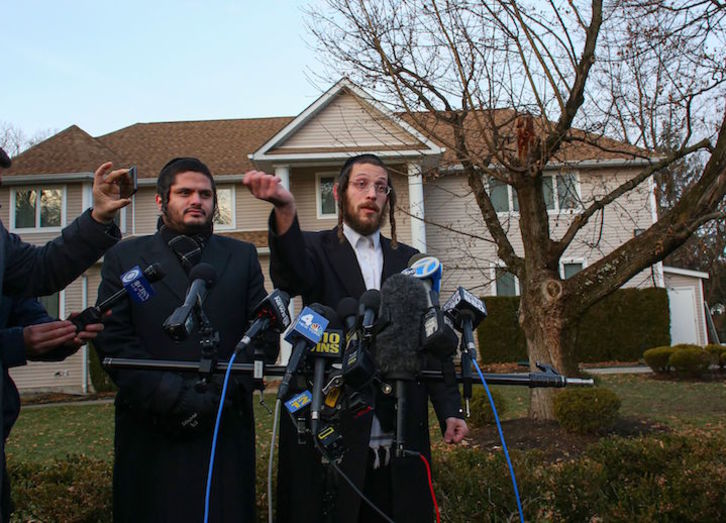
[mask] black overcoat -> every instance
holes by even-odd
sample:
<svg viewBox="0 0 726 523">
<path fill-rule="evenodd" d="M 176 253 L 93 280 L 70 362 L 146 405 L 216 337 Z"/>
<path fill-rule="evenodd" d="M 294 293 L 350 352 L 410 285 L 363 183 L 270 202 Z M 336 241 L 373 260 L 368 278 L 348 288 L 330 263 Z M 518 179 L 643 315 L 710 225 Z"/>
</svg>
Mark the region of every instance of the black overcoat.
<svg viewBox="0 0 726 523">
<path fill-rule="evenodd" d="M 171 522 L 202 521 L 205 489 L 212 438 L 212 428 L 195 434 L 177 433 L 166 419 L 180 392 L 173 387 L 178 381 L 171 372 L 116 370 L 109 373 L 117 385 L 113 506 L 115 522 Z M 163 332 L 162 323 L 183 301 L 190 282 L 178 259 L 158 233 L 122 242 L 105 256 L 98 300 L 103 300 L 121 288 L 120 275 L 137 264 L 143 269 L 151 263 L 160 262 L 167 276 L 154 285 L 157 294 L 141 305 L 127 298 L 115 308 L 96 344 L 100 356 L 189 360 L 198 361 L 200 357 L 199 335 L 195 333 L 183 342 L 174 342 Z M 231 387 L 226 402 L 232 406 L 224 412 L 217 444 L 209 521 L 255 521 L 255 439 L 249 380 L 241 379 L 236 387 Z M 217 281 L 205 299 L 204 310 L 220 337 L 219 360 L 228 360 L 246 328 L 253 308 L 265 295 L 261 270 L 254 245 L 213 234 L 204 250 L 201 262 L 209 263 L 216 269 Z M 236 361 L 245 362 L 247 356 L 241 353 Z"/>
<path fill-rule="evenodd" d="M 271 277 L 275 286 L 295 295 L 300 294 L 305 304 L 316 302 L 334 308 L 345 297 L 358 298 L 367 290 L 354 251 L 347 240 L 340 242 L 335 229 L 318 232 L 301 232 L 297 218 L 286 234 L 278 236 L 274 231 L 274 216 L 270 218 Z M 298 445 L 294 425 L 283 411 L 281 426 L 277 502 L 278 523 L 320 522 L 324 504 L 325 473 L 316 450 L 310 445 Z M 408 385 L 407 448 L 421 452 L 430 460 L 430 446 L 428 424 L 428 398 L 432 400 L 442 431 L 447 417 L 462 417 L 460 395 L 457 386 L 446 386 L 442 383 L 414 383 Z M 422 461 L 414 456 L 392 460 L 393 498 L 393 519 L 398 523 L 431 521 L 433 507 L 430 496 L 426 471 Z M 347 451 L 341 464 L 343 470 L 361 489 L 365 479 L 372 412 L 354 419 L 344 419 L 341 430 Z M 383 259 L 382 281 L 407 267 L 409 259 L 418 251 L 400 242 L 394 250 L 389 239 L 381 236 Z M 358 495 L 341 480 L 334 501 L 332 522 L 357 522 L 361 500 Z"/>
<path fill-rule="evenodd" d="M 17 235 L 8 232 L 0 221 L 0 288 L 3 294 L 10 296 L 41 296 L 51 294 L 62 289 L 80 275 L 120 239 L 120 232 L 114 224 L 108 227 L 95 221 L 91 216 L 91 211 L 87 210 L 63 230 L 60 236 L 42 246 L 37 246 L 23 242 Z M 5 387 L 3 381 L 6 368 L 0 374 L 0 417 L 5 409 L 5 400 L 1 392 Z M 4 437 L 0 443 L 0 459 L 4 460 Z M 12 403 L 16 401 L 14 397 L 9 397 L 8 409 L 17 409 Z M 8 507 L 0 507 L 0 514 L 8 514 Z M 6 426 L 5 421 L 0 418 L 0 425 Z M 7 480 L 0 477 L 0 484 Z M 0 328 L 6 327 L 3 320 Z M 0 494 L 0 499 L 6 497 Z M 0 468 L 0 475 L 4 475 Z"/>
</svg>

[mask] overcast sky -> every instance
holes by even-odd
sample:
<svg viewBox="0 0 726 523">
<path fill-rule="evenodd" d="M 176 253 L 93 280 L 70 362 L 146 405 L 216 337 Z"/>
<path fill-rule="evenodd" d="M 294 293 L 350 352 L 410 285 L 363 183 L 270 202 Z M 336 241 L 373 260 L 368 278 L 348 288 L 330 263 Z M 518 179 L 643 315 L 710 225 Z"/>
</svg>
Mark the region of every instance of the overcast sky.
<svg viewBox="0 0 726 523">
<path fill-rule="evenodd" d="M 263 1 L 182 0 L 178 1 L 0 0 L 2 67 L 0 71 L 0 120 L 20 128 L 28 136 L 49 129 L 61 130 L 75 123 L 95 137 L 138 122 L 144 122 L 297 115 L 331 85 L 314 77 L 319 68 L 313 52 L 308 47 L 301 7 L 305 0 Z"/>
</svg>

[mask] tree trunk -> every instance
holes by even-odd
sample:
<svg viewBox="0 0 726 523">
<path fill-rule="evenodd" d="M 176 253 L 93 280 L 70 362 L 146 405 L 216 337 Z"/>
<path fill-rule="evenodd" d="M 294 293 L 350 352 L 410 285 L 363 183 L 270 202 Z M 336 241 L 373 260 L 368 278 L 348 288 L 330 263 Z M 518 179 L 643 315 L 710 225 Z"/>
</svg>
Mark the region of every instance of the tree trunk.
<svg viewBox="0 0 726 523">
<path fill-rule="evenodd" d="M 525 333 L 531 372 L 537 372 L 536 363 L 550 365 L 561 374 L 572 376 L 578 371 L 574 349 L 576 328 L 569 320 L 566 310 L 567 298 L 561 281 L 555 276 L 545 271 L 537 277 L 530 277 L 524 286 L 520 305 L 519 322 Z M 532 388 L 530 395 L 529 417 L 534 420 L 544 421 L 554 419 L 553 399 L 556 389 L 546 388 Z"/>
</svg>

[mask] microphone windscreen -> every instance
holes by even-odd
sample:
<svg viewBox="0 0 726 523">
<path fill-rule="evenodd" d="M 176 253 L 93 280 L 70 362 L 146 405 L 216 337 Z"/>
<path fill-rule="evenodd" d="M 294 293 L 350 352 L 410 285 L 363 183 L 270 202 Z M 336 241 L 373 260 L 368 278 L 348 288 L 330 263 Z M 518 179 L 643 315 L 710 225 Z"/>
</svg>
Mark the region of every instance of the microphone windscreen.
<svg viewBox="0 0 726 523">
<path fill-rule="evenodd" d="M 350 297 L 346 297 L 341 300 L 338 304 L 336 310 L 339 317 L 344 321 L 351 316 L 354 317 L 357 315 L 358 303 L 354 298 Z"/>
<path fill-rule="evenodd" d="M 213 286 L 216 282 L 217 276 L 215 268 L 211 265 L 207 263 L 199 263 L 190 270 L 189 277 L 190 280 L 193 281 L 197 279 L 202 279 L 206 283 L 207 287 Z"/>
<path fill-rule="evenodd" d="M 389 323 L 376 337 L 375 363 L 384 377 L 396 379 L 411 379 L 420 371 L 421 363 L 418 356 L 422 319 L 428 307 L 427 291 L 424 285 L 416 278 L 400 274 L 394 274 L 385 281 L 381 290 L 381 318 Z"/>
<path fill-rule="evenodd" d="M 330 307 L 318 303 L 314 303 L 308 306 L 317 313 L 324 317 L 329 322 L 328 326 L 332 328 L 340 328 L 340 321 L 335 311 Z M 337 323 L 338 327 L 333 324 Z"/>
<path fill-rule="evenodd" d="M 359 300 L 359 304 L 361 308 L 371 309 L 377 312 L 379 310 L 381 301 L 381 294 L 378 290 L 374 289 L 369 289 L 362 294 Z"/>
</svg>

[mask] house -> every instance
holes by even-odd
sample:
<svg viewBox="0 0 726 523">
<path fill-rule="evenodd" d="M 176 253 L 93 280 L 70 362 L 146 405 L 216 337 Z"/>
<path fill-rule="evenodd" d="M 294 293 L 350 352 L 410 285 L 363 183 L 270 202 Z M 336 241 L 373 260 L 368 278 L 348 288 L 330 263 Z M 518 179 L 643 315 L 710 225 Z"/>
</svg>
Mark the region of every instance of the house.
<svg viewBox="0 0 726 523">
<path fill-rule="evenodd" d="M 335 227 L 337 221 L 332 189 L 337 171 L 348 156 L 365 151 L 376 152 L 391 168 L 398 197 L 396 220 L 399 239 L 439 258 L 445 266 L 441 296 L 445 298 L 459 284 L 481 295 L 509 295 L 518 293 L 518 281 L 501 268 L 491 243 L 487 241 L 475 202 L 453 154 L 386 109 L 344 78 L 296 117 L 179 122 L 138 123 L 96 138 L 73 125 L 19 155 L 4 175 L 0 196 L 0 217 L 10 231 L 20 234 L 26 241 L 40 244 L 56 236 L 73 218 L 92 205 L 92 175 L 96 167 L 109 159 L 117 166 L 138 166 L 139 188 L 131 204 L 119 214 L 119 225 L 125 236 L 146 235 L 156 231 L 155 180 L 162 166 L 174 156 L 197 156 L 209 165 L 217 180 L 220 212 L 214 231 L 256 244 L 269 289 L 267 227 L 270 205 L 253 198 L 241 184 L 244 172 L 254 168 L 276 173 L 296 196 L 302 228 L 313 230 Z M 552 165 L 546 175 L 552 233 L 564 230 L 586 197 L 614 188 L 642 163 L 624 155 L 596 153 L 582 146 L 560 165 Z M 598 216 L 578 237 L 560 266 L 566 278 L 652 224 L 656 214 L 653 186 L 646 186 L 618 200 L 620 212 Z M 53 389 L 79 392 L 88 390 L 86 349 L 61 363 L 34 363 L 12 370 L 12 375 L 21 390 Z M 43 300 L 50 312 L 62 318 L 95 302 L 100 276 L 100 261 L 63 291 Z M 519 238 L 516 197 L 508 186 L 489 183 L 494 204 L 513 238 Z M 666 286 L 668 274 L 659 263 L 630 280 L 629 286 Z M 702 275 L 676 274 L 682 281 L 698 281 Z"/>
</svg>

